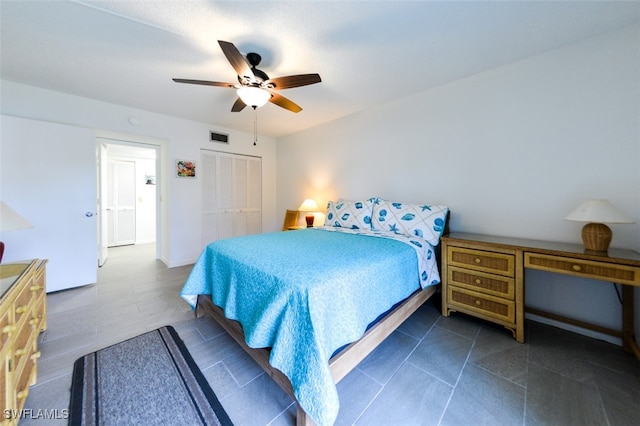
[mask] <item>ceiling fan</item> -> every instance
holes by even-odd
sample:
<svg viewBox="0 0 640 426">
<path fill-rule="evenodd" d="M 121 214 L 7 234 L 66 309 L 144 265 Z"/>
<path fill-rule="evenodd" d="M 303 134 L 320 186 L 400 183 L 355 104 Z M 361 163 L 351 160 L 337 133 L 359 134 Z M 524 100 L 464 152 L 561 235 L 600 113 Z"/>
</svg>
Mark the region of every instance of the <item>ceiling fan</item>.
<svg viewBox="0 0 640 426">
<path fill-rule="evenodd" d="M 255 109 L 264 105 L 267 101 L 295 113 L 299 112 L 303 109 L 297 104 L 276 92 L 278 90 L 298 87 L 322 82 L 319 74 L 304 74 L 281 77 L 271 79 L 266 73 L 256 67 L 262 59 L 258 53 L 248 53 L 245 58 L 232 43 L 218 40 L 218 42 L 227 59 L 238 75 L 238 83 L 228 83 L 211 81 L 173 78 L 174 82 L 232 88 L 237 89 L 238 98 L 231 108 L 231 112 L 238 112 L 242 110 L 248 105 Z"/>
</svg>

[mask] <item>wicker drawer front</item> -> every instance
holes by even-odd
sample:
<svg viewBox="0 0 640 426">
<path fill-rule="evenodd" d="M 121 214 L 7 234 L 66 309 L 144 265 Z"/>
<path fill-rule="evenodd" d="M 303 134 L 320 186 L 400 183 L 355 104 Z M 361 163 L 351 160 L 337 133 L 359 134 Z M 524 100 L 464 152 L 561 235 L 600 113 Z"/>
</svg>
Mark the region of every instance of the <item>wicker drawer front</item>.
<svg viewBox="0 0 640 426">
<path fill-rule="evenodd" d="M 31 316 L 31 310 L 34 305 L 34 293 L 30 289 L 34 280 L 30 276 L 26 284 L 17 297 L 14 302 L 14 320 L 16 324 L 21 322 L 22 318 Z"/>
<path fill-rule="evenodd" d="M 461 311 L 471 311 L 477 314 L 494 319 L 497 319 L 512 324 L 515 320 L 515 302 L 501 298 L 472 291 L 466 289 L 453 286 L 448 286 L 448 302 L 450 306 L 460 308 Z"/>
<path fill-rule="evenodd" d="M 514 279 L 512 278 L 496 275 L 455 267 L 449 267 L 448 272 L 448 284 L 463 287 L 472 290 L 494 295 L 499 297 L 503 297 L 512 300 L 514 299 Z"/>
<path fill-rule="evenodd" d="M 601 280 L 625 284 L 640 285 L 640 274 L 637 268 L 629 267 L 622 265 L 616 265 L 614 268 L 597 261 L 579 260 L 555 256 L 551 256 L 540 254 L 525 253 L 524 259 L 525 267 L 535 269 L 543 270 Z"/>
<path fill-rule="evenodd" d="M 448 265 L 453 266 L 457 266 L 485 272 L 497 274 L 510 277 L 514 277 L 514 271 L 515 257 L 514 255 L 469 249 L 449 246 L 447 255 L 448 257 Z"/>
</svg>

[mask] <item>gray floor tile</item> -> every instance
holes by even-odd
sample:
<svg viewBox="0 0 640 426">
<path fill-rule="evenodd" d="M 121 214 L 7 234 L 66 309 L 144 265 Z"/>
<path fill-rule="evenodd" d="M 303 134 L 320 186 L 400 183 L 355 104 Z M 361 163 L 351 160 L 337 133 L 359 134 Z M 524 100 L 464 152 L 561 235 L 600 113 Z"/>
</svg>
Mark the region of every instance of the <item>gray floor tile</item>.
<svg viewBox="0 0 640 426">
<path fill-rule="evenodd" d="M 408 362 L 417 367 L 450 385 L 455 386 L 469 354 L 473 341 L 438 327 L 434 327 L 417 347 L 408 359 Z"/>
<path fill-rule="evenodd" d="M 452 391 L 453 387 L 441 381 L 410 364 L 405 363 L 402 367 L 393 377 L 358 420 L 356 424 L 363 425 L 438 425 Z"/>
<path fill-rule="evenodd" d="M 597 388 L 536 365 L 530 365 L 528 369 L 527 388 L 527 403 L 525 424 L 530 425 L 604 425 L 608 424 Z"/>
<path fill-rule="evenodd" d="M 454 391 L 450 402 L 441 424 L 449 426 L 466 425 L 508 426 L 521 424 L 525 407 L 525 388 L 485 370 L 468 363 Z"/>
</svg>

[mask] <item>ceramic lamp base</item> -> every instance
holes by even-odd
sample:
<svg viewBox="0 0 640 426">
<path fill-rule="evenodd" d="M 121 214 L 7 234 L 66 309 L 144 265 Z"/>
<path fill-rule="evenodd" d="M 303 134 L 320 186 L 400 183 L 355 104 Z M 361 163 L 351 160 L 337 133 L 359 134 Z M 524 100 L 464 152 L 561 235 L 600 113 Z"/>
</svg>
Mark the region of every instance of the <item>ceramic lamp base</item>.
<svg viewBox="0 0 640 426">
<path fill-rule="evenodd" d="M 607 252 L 610 243 L 612 238 L 612 231 L 607 225 L 600 223 L 587 223 L 582 229 L 582 237 L 585 248 L 590 251 L 601 252 Z"/>
<path fill-rule="evenodd" d="M 305 217 L 306 223 L 306 225 L 309 229 L 309 227 L 313 227 L 315 216 L 313 215 L 308 215 Z"/>
</svg>

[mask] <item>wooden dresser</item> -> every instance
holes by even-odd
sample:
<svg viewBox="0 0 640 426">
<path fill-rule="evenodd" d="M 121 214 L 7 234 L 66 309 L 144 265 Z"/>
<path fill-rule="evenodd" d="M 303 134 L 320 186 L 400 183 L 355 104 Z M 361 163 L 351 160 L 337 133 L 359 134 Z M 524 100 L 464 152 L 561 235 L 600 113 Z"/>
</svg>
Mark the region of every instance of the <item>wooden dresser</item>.
<svg viewBox="0 0 640 426">
<path fill-rule="evenodd" d="M 452 233 L 442 237 L 442 315 L 447 316 L 455 310 L 500 324 L 511 330 L 517 341 L 524 342 L 524 313 L 527 312 L 621 338 L 625 350 L 634 353 L 640 360 L 640 350 L 634 339 L 633 319 L 634 315 L 633 297 L 634 287 L 640 286 L 640 253 L 630 250 L 610 248 L 608 253 L 592 252 L 585 250 L 583 245 L 463 233 Z M 535 269 L 616 283 L 622 286 L 622 330 L 614 330 L 559 315 L 525 307 L 524 268 Z"/>
<path fill-rule="evenodd" d="M 35 384 L 37 360 L 40 355 L 37 342 L 39 333 L 46 328 L 46 261 L 37 259 L 18 263 L 0 264 L 0 328 L 1 332 L 0 351 L 1 368 L 0 377 L 0 405 L 2 416 L 2 425 L 12 425 L 17 423 L 31 385 Z"/>
</svg>

